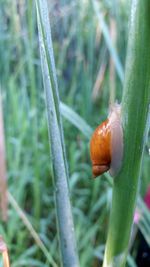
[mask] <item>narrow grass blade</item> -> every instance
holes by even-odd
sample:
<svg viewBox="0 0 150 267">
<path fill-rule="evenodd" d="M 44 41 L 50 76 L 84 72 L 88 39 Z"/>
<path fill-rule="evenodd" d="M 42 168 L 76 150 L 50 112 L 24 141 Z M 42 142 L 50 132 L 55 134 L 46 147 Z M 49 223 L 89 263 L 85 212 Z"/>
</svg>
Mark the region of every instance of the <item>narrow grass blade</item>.
<svg viewBox="0 0 150 267">
<path fill-rule="evenodd" d="M 149 111 L 150 97 L 150 19 L 149 13 L 150 7 L 150 1 L 148 0 L 143 1 L 137 0 L 132 0 L 129 38 L 126 65 L 125 80 L 122 103 L 122 120 L 124 139 L 124 152 L 121 170 L 114 180 L 112 206 L 107 240 L 103 267 L 124 267 L 125 265 L 127 255 L 130 236 L 138 188 L 142 158 L 145 140 L 147 119 Z"/>
<path fill-rule="evenodd" d="M 22 210 L 18 204 L 15 199 L 10 192 L 7 192 L 8 196 L 9 202 L 11 205 L 15 210 L 22 221 L 23 223 L 26 227 L 35 241 L 37 245 L 41 250 L 45 256 L 49 264 L 50 264 L 54 267 L 58 267 L 58 266 L 53 259 L 50 253 L 41 240 L 38 234 L 35 230 L 25 214 Z"/>
<path fill-rule="evenodd" d="M 93 131 L 91 127 L 87 124 L 85 120 L 75 112 L 68 106 L 65 104 L 61 102 L 60 105 L 61 114 L 62 114 L 64 118 L 65 118 L 70 122 L 78 129 L 84 134 L 84 136 L 88 138 L 89 139 Z"/>
<path fill-rule="evenodd" d="M 7 188 L 7 180 L 6 167 L 5 150 L 5 142 L 4 133 L 3 116 L 2 107 L 2 103 L 1 90 L 0 92 L 0 206 L 2 217 L 2 218 L 5 222 L 7 219 L 7 193 L 6 195 Z"/>
<path fill-rule="evenodd" d="M 109 84 L 110 98 L 110 102 L 109 100 L 110 105 L 113 105 L 115 103 L 116 95 L 116 84 L 115 69 L 115 65 L 113 59 L 112 61 L 112 57 L 110 57 L 109 66 Z M 110 18 L 110 34 L 114 47 L 116 47 L 116 40 L 117 42 L 116 38 L 117 36 L 116 21 L 113 19 L 115 18 Z"/>
<path fill-rule="evenodd" d="M 97 0 L 92 0 L 93 5 L 95 13 L 97 17 L 104 36 L 107 47 L 114 62 L 118 76 L 119 77 L 122 84 L 123 84 L 124 78 L 124 73 L 123 68 L 118 55 L 115 49 L 110 36 L 108 27 L 107 26 L 100 11 L 99 5 Z"/>
<path fill-rule="evenodd" d="M 128 267 L 137 267 L 137 266 L 133 258 L 130 254 L 128 254 L 127 259 Z"/>
<path fill-rule="evenodd" d="M 50 143 L 52 157 L 55 191 L 57 217 L 58 229 L 62 260 L 63 266 L 70 267 L 75 267 L 79 266 L 77 253 L 72 215 L 71 206 L 69 196 L 68 181 L 67 163 L 65 153 L 63 135 L 60 113 L 59 100 L 55 66 L 54 59 L 51 36 L 50 24 L 48 14 L 48 9 L 47 2 L 39 0 L 40 1 L 36 1 L 37 16 L 39 35 L 39 39 L 41 59 L 43 79 L 46 97 L 47 112 L 48 120 L 49 139 Z"/>
<path fill-rule="evenodd" d="M 93 87 L 92 93 L 92 97 L 94 101 L 96 101 L 102 91 L 102 84 L 104 80 L 106 70 L 107 62 L 106 57 L 107 59 L 107 49 L 106 49 L 103 54 L 103 56 L 99 70 L 97 75 L 96 80 Z"/>
</svg>

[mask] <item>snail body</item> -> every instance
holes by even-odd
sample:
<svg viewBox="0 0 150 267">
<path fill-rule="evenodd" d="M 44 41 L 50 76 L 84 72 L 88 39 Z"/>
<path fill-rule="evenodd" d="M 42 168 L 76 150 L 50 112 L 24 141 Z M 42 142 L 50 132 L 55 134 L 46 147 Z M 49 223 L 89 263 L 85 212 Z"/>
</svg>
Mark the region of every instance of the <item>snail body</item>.
<svg viewBox="0 0 150 267">
<path fill-rule="evenodd" d="M 109 170 L 109 172 L 111 176 L 115 176 L 118 172 L 120 169 L 122 160 L 123 152 L 123 134 L 121 122 L 121 107 L 119 104 L 115 104 L 111 109 L 108 118 L 97 127 L 93 134 L 91 138 L 90 145 L 90 153 L 92 164 L 92 170 L 93 174 L 95 177 L 100 175 Z"/>
</svg>

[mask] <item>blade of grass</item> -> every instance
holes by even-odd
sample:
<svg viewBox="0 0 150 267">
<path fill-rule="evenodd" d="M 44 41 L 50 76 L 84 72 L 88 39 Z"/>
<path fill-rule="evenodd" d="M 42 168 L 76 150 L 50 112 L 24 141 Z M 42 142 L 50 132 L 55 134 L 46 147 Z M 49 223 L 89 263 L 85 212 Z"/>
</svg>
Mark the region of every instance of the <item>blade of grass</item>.
<svg viewBox="0 0 150 267">
<path fill-rule="evenodd" d="M 137 267 L 137 266 L 133 258 L 129 253 L 127 257 L 127 262 L 129 267 Z"/>
<path fill-rule="evenodd" d="M 2 105 L 2 101 L 1 90 L 0 92 L 0 206 L 1 208 L 2 218 L 5 222 L 7 219 L 7 196 L 6 192 L 7 188 L 7 182 L 6 167 L 5 150 L 5 144 L 4 131 L 3 118 Z"/>
<path fill-rule="evenodd" d="M 53 259 L 50 253 L 43 243 L 39 237 L 39 236 L 28 219 L 27 217 L 18 204 L 15 199 L 10 192 L 7 192 L 8 198 L 11 205 L 15 210 L 22 221 L 23 223 L 26 227 L 35 241 L 37 245 L 42 251 L 46 258 L 50 265 L 51 263 L 53 267 L 57 267 L 58 266 Z"/>
<path fill-rule="evenodd" d="M 93 7 L 96 15 L 100 24 L 100 26 L 102 30 L 107 47 L 114 62 L 118 76 L 119 77 L 122 84 L 123 84 L 124 78 L 124 73 L 123 68 L 118 55 L 116 50 L 113 44 L 110 36 L 108 27 L 100 11 L 99 5 L 97 1 L 98 0 L 92 0 Z"/>
<path fill-rule="evenodd" d="M 110 100 L 109 101 L 110 105 L 113 105 L 115 103 L 116 95 L 116 84 L 115 69 L 114 60 L 113 62 L 112 57 L 110 57 L 109 66 L 109 71 L 110 75 L 109 80 L 110 96 Z M 110 34 L 114 47 L 116 47 L 117 34 L 116 23 L 115 19 L 112 16 L 110 19 Z"/>
<path fill-rule="evenodd" d="M 104 80 L 106 70 L 107 62 L 106 57 L 107 59 L 107 55 L 106 50 L 108 49 L 106 49 L 103 54 L 104 54 L 102 59 L 100 67 L 97 75 L 96 80 L 93 87 L 92 93 L 92 97 L 94 101 L 96 101 L 102 90 L 102 84 Z"/>
<path fill-rule="evenodd" d="M 78 129 L 84 134 L 84 136 L 88 138 L 89 139 L 93 131 L 91 127 L 87 124 L 85 120 L 75 112 L 67 105 L 61 102 L 60 105 L 60 109 L 61 113 L 63 116 L 65 118 L 70 122 Z"/>
<path fill-rule="evenodd" d="M 60 247 L 63 265 L 67 267 L 79 266 L 76 245 L 73 222 L 70 200 L 69 197 L 68 180 L 67 163 L 65 153 L 63 135 L 62 125 L 60 113 L 58 89 L 54 59 L 51 36 L 50 24 L 48 14 L 48 9 L 47 2 L 39 0 L 40 1 L 36 1 L 37 16 L 39 36 L 39 42 L 40 48 L 41 60 L 43 79 L 46 97 L 46 101 L 48 122 L 49 138 L 52 156 L 53 169 L 55 190 L 55 194 L 57 215 L 57 220 L 59 237 Z"/>
<path fill-rule="evenodd" d="M 149 0 L 142 1 L 138 0 L 132 0 L 129 38 L 126 65 L 124 92 L 122 102 L 122 121 L 124 137 L 124 151 L 122 167 L 119 173 L 114 180 L 112 206 L 107 240 L 103 267 L 109 266 L 116 267 L 124 267 L 125 265 L 127 255 L 131 229 L 133 218 L 140 174 L 141 163 L 146 134 L 146 127 L 149 109 L 150 97 L 150 45 L 149 47 L 150 39 L 150 15 L 149 17 L 150 4 Z"/>
</svg>

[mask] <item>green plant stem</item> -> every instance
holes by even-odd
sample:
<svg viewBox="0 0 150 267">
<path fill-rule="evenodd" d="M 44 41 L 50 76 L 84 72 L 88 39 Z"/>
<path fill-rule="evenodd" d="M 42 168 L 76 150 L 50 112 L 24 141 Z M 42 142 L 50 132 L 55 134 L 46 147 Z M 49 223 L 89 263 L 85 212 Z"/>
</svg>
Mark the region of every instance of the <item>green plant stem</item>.
<svg viewBox="0 0 150 267">
<path fill-rule="evenodd" d="M 125 80 L 122 104 L 122 121 L 124 137 L 124 152 L 122 166 L 119 174 L 114 179 L 114 183 L 112 205 L 109 227 L 104 259 L 103 267 L 121 267 L 125 266 L 127 253 L 133 219 L 139 180 L 141 163 L 145 140 L 145 128 L 149 109 L 150 97 L 150 14 L 149 16 L 150 8 L 150 1 L 148 0 L 140 1 L 142 0 L 132 0 L 131 15 L 129 31 L 129 36 L 127 56 L 125 75 Z"/>
<path fill-rule="evenodd" d="M 39 39 L 43 79 L 45 91 L 47 111 L 48 123 L 49 138 L 51 150 L 53 170 L 53 174 L 55 190 L 55 194 L 57 217 L 57 221 L 61 254 L 62 258 L 61 266 L 68 267 L 79 267 L 78 256 L 76 249 L 76 245 L 74 229 L 71 207 L 69 196 L 68 181 L 68 174 L 67 161 L 66 159 L 64 142 L 62 124 L 60 113 L 60 105 L 57 82 L 55 65 L 52 44 L 50 24 L 49 19 L 48 8 L 46 0 L 36 0 L 37 16 L 39 35 Z"/>
</svg>

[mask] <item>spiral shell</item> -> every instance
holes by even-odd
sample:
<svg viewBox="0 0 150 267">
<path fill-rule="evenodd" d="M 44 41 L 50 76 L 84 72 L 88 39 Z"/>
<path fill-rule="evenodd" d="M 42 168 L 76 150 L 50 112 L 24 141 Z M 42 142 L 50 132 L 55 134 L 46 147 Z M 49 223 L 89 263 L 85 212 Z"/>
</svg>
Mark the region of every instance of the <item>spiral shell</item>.
<svg viewBox="0 0 150 267">
<path fill-rule="evenodd" d="M 90 153 L 92 164 L 92 170 L 93 174 L 95 177 L 100 175 L 109 170 L 109 172 L 111 176 L 115 176 L 118 172 L 120 169 L 122 161 L 123 153 L 123 133 L 121 121 L 121 106 L 118 104 L 116 104 L 112 107 L 111 108 L 110 113 L 107 119 L 98 126 L 94 132 L 91 138 L 90 145 Z"/>
</svg>

